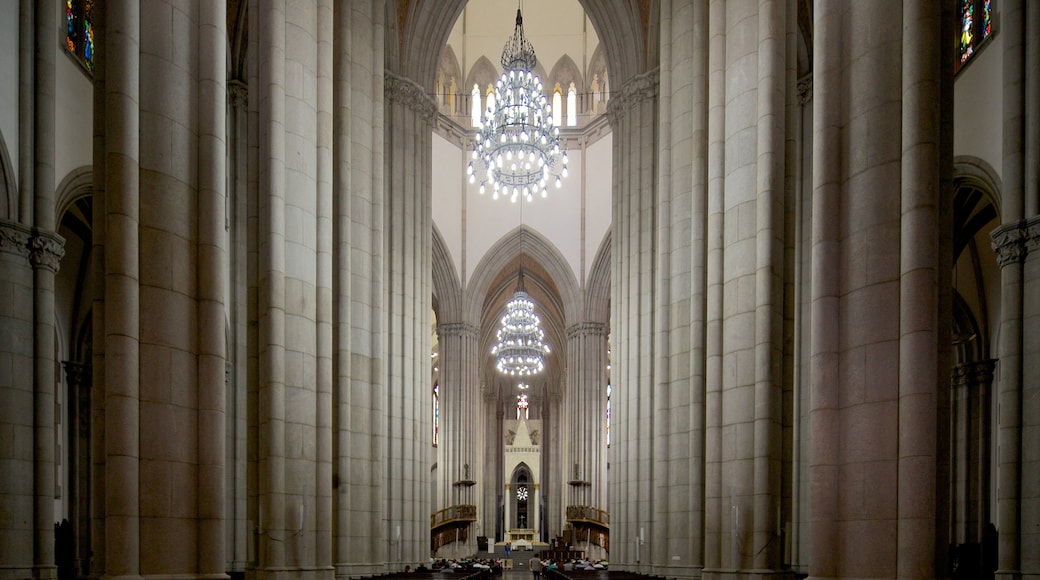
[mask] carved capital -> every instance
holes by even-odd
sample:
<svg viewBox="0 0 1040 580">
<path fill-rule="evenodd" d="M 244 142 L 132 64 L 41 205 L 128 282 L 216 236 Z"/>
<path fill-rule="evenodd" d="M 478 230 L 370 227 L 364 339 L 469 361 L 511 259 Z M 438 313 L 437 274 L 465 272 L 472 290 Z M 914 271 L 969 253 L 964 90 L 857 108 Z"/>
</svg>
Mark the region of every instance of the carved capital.
<svg viewBox="0 0 1040 580">
<path fill-rule="evenodd" d="M 805 105 L 811 102 L 813 98 L 813 76 L 809 74 L 798 81 L 797 88 L 799 98 L 799 102 L 801 105 Z"/>
<path fill-rule="evenodd" d="M 248 88 L 245 82 L 238 80 L 232 80 L 228 82 L 227 91 L 229 103 L 235 108 L 244 107 L 248 104 Z"/>
<path fill-rule="evenodd" d="M 478 338 L 478 329 L 474 326 L 470 324 L 462 322 L 448 322 L 446 323 L 441 323 L 437 325 L 438 334 L 443 338 L 450 337 L 460 337 L 474 339 Z"/>
<path fill-rule="evenodd" d="M 89 391 L 92 383 L 92 365 L 73 361 L 62 361 L 62 365 L 65 372 L 66 382 L 71 386 L 73 391 L 78 391 L 82 388 Z"/>
<path fill-rule="evenodd" d="M 955 366 L 952 371 L 952 382 L 955 387 L 965 387 L 969 388 L 992 384 L 996 361 L 992 359 L 986 359 L 988 360 L 974 361 L 961 364 Z"/>
<path fill-rule="evenodd" d="M 14 254 L 26 258 L 30 257 L 29 246 L 31 235 L 30 229 L 17 223 L 4 220 L 0 220 L 0 251 Z"/>
<path fill-rule="evenodd" d="M 602 337 L 606 335 L 606 324 L 597 322 L 581 322 L 567 327 L 567 339 L 572 339 L 582 337 Z"/>
<path fill-rule="evenodd" d="M 1010 264 L 1023 262 L 1028 252 L 1026 243 L 1027 239 L 1027 230 L 1025 226 L 1026 222 L 1020 221 L 1015 223 L 1003 225 L 995 229 L 991 234 L 991 246 L 997 257 L 998 265 L 1002 268 Z"/>
<path fill-rule="evenodd" d="M 56 273 L 58 271 L 61 258 L 64 256 L 64 239 L 56 233 L 50 232 L 36 232 L 30 241 L 29 247 L 30 251 L 30 262 L 34 268 L 44 268 Z"/>
<path fill-rule="evenodd" d="M 427 93 L 423 87 L 411 80 L 386 71 L 384 75 L 384 99 L 390 103 L 401 103 L 419 115 L 423 120 L 432 123 L 438 118 L 438 107 L 435 99 Z"/>
<path fill-rule="evenodd" d="M 607 107 L 607 116 L 612 126 L 616 128 L 621 119 L 627 115 L 628 111 L 644 101 L 651 100 L 657 97 L 659 88 L 659 69 L 655 69 L 646 73 L 637 76 L 628 81 L 610 100 Z"/>
<path fill-rule="evenodd" d="M 1040 251 L 1040 216 L 1035 216 L 1025 221 L 1024 226 L 1025 234 L 1024 232 L 1026 249 L 1029 254 Z"/>
</svg>

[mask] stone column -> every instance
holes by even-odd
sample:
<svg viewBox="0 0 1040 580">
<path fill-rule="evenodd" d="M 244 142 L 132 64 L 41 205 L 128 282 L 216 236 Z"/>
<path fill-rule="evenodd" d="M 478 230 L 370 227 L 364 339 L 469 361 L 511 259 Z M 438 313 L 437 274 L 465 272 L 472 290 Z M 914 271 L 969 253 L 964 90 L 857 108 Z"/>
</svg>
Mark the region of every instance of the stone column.
<svg viewBox="0 0 1040 580">
<path fill-rule="evenodd" d="M 657 294 L 655 282 L 657 174 L 656 170 L 658 71 L 654 70 L 626 80 L 609 102 L 608 115 L 613 131 L 612 291 L 611 310 L 613 396 L 615 401 L 617 438 L 611 449 L 612 455 L 609 486 L 611 490 L 610 511 L 615 523 L 611 530 L 611 562 L 626 570 L 641 571 L 649 570 L 655 491 L 651 473 L 654 412 L 652 389 L 655 379 L 654 303 Z"/>
<path fill-rule="evenodd" d="M 707 107 L 708 5 L 705 1 L 667 0 L 661 3 L 661 118 L 673 120 L 660 126 L 658 223 L 657 282 L 660 292 L 656 310 L 660 354 L 657 358 L 656 414 L 661 436 L 656 437 L 655 464 L 656 497 L 654 533 L 669 540 L 655 545 L 654 561 L 664 575 L 695 576 L 703 566 L 704 488 L 705 296 L 707 149 Z"/>
<path fill-rule="evenodd" d="M 56 576 L 54 545 L 55 443 L 55 391 L 57 380 L 55 373 L 54 280 L 63 253 L 64 240 L 55 233 L 57 226 L 54 207 L 55 109 L 55 62 L 58 24 L 53 10 L 48 10 L 45 4 L 36 6 L 34 13 L 35 41 L 33 127 L 33 235 L 29 242 L 29 261 L 33 268 L 33 340 L 34 492 L 33 525 L 35 532 L 33 556 L 33 578 L 52 578 Z"/>
<path fill-rule="evenodd" d="M 431 375 L 431 342 L 432 280 L 431 275 L 432 249 L 431 184 L 432 126 L 437 114 L 436 103 L 425 88 L 412 80 L 386 70 L 385 77 L 386 156 L 384 160 L 385 182 L 385 265 L 386 303 L 385 314 L 387 343 L 387 401 L 386 456 L 388 479 L 386 483 L 386 521 L 391 551 L 387 560 L 393 569 L 425 559 L 429 551 L 430 479 L 426 461 L 431 447 L 431 392 L 425 388 Z"/>
<path fill-rule="evenodd" d="M 82 575 L 88 574 L 93 549 L 91 541 L 91 524 L 90 519 L 92 494 L 91 468 L 92 452 L 90 436 L 92 431 L 91 420 L 91 368 L 89 364 L 70 361 L 62 361 L 62 366 L 69 389 L 70 396 L 69 401 L 71 419 L 69 427 L 72 441 L 69 453 L 73 470 L 73 486 L 70 491 L 70 520 L 74 527 L 75 543 L 74 552 L 76 573 Z"/>
<path fill-rule="evenodd" d="M 140 251 L 140 82 L 141 8 L 135 3 L 106 3 L 103 61 L 104 101 L 103 158 L 99 160 L 105 183 L 94 206 L 103 209 L 101 232 L 95 231 L 95 240 L 103 240 L 103 255 L 98 256 L 103 274 L 104 305 L 93 316 L 102 316 L 103 340 L 98 342 L 102 352 L 101 379 L 95 382 L 103 391 L 103 419 L 95 423 L 103 432 L 103 502 L 97 507 L 104 513 L 103 528 L 103 573 L 110 576 L 135 577 L 141 575 L 140 506 L 140 387 L 141 338 Z"/>
<path fill-rule="evenodd" d="M 388 553 L 386 529 L 384 432 L 386 428 L 385 325 L 383 318 L 386 289 L 383 277 L 385 233 L 383 163 L 384 148 L 383 47 L 385 9 L 383 0 L 334 3 L 334 145 L 333 149 L 334 273 L 334 455 L 333 497 L 336 578 L 375 574 L 384 571 Z"/>
<path fill-rule="evenodd" d="M 33 335 L 34 273 L 29 261 L 31 227 L 4 219 L 0 223 L 0 295 L 6 298 L 0 301 L 0 359 L 3 370 L 0 374 L 0 426 L 11 438 L 10 443 L 5 443 L 4 454 L 0 459 L 0 486 L 7 491 L 0 498 L 0 561 L 4 562 L 6 568 L 2 573 L 4 578 L 32 578 L 34 574 L 36 527 L 34 516 L 34 398 Z M 47 529 L 53 530 L 53 521 Z"/>
<path fill-rule="evenodd" d="M 483 407 L 478 382 L 478 339 L 479 331 L 476 326 L 462 322 L 440 322 L 438 326 L 439 347 L 441 431 L 439 443 L 442 461 L 438 464 L 439 488 L 442 492 L 441 503 L 432 507 L 434 511 L 453 506 L 468 505 L 478 506 L 478 514 L 482 503 L 475 486 L 482 483 L 485 441 L 484 432 L 480 429 Z M 472 525 L 467 543 L 471 554 L 476 545 L 476 535 Z"/>
<path fill-rule="evenodd" d="M 927 2 L 911 1 L 880 6 L 823 2 L 816 13 L 813 90 L 814 147 L 811 424 L 811 577 L 929 577 L 942 574 L 937 537 L 938 388 L 948 373 L 939 318 L 949 287 L 948 242 L 941 224 L 943 213 L 941 154 L 946 136 L 940 126 L 940 5 Z M 902 13 L 903 26 L 877 31 L 851 25 L 868 20 L 877 8 Z M 896 131 L 902 136 L 897 140 L 880 138 Z"/>
<path fill-rule="evenodd" d="M 979 544 L 983 537 L 983 527 L 990 521 L 989 505 L 991 472 L 990 467 L 990 452 L 992 441 L 990 430 L 991 388 L 996 360 L 965 362 L 954 367 L 952 381 L 953 392 L 951 404 L 953 410 L 951 415 L 953 442 L 952 449 L 953 465 L 951 471 L 952 490 L 951 505 L 953 509 L 951 527 L 953 531 L 951 541 L 954 546 L 966 543 Z"/>
<path fill-rule="evenodd" d="M 607 510 L 607 450 L 605 436 L 605 421 L 607 372 L 607 327 L 602 322 L 581 322 L 567 328 L 567 372 L 565 398 L 566 419 L 559 422 L 562 429 L 565 448 L 564 461 L 555 463 L 550 469 L 557 471 L 563 476 L 564 510 L 570 506 L 588 506 L 603 510 Z"/>
</svg>

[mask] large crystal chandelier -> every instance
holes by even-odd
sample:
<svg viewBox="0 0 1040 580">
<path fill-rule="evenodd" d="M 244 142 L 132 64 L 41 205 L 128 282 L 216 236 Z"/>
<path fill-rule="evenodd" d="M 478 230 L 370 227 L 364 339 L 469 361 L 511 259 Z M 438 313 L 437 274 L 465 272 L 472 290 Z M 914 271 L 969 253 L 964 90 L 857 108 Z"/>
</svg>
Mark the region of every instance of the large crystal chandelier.
<svg viewBox="0 0 1040 580">
<path fill-rule="evenodd" d="M 478 162 L 484 166 L 479 191 L 482 195 L 488 186 L 493 189 L 493 199 L 508 195 L 514 203 L 521 194 L 530 202 L 535 192 L 540 191 L 542 197 L 546 197 L 549 181 L 554 181 L 557 188 L 561 187 L 561 178 L 567 176 L 567 156 L 560 146 L 559 128 L 554 125 L 551 107 L 543 92 L 542 82 L 533 72 L 537 61 L 533 46 L 524 35 L 521 11 L 518 7 L 514 33 L 504 46 L 501 61 L 504 70 L 495 87 L 494 100 L 490 102 L 485 120 L 476 133 L 472 159 L 467 168 L 470 184 L 477 179 L 474 163 Z"/>
<path fill-rule="evenodd" d="M 521 268 L 516 290 L 513 297 L 506 306 L 506 311 L 501 320 L 502 327 L 498 330 L 496 343 L 491 352 L 497 359 L 497 369 L 501 373 L 513 376 L 527 376 L 539 373 L 544 369 L 544 358 L 551 350 L 544 340 L 544 333 L 541 327 L 539 318 L 534 311 L 534 304 L 526 292 L 523 281 L 523 271 Z"/>
</svg>

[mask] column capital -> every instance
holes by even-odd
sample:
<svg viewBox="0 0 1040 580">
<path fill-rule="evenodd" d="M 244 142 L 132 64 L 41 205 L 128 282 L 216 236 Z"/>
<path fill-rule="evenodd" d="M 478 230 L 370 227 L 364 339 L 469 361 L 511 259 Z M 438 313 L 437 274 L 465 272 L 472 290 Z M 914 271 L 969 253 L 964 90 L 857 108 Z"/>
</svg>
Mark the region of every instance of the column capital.
<svg viewBox="0 0 1040 580">
<path fill-rule="evenodd" d="M 478 331 L 477 327 L 471 324 L 463 322 L 444 322 L 437 325 L 438 334 L 442 337 L 455 337 L 455 336 L 474 339 L 478 338 Z"/>
<path fill-rule="evenodd" d="M 609 100 L 607 108 L 607 115 L 611 125 L 616 128 L 617 124 L 627 113 L 630 109 L 646 100 L 650 100 L 657 97 L 659 89 L 659 67 L 648 72 L 634 77 L 624 84 L 614 96 Z"/>
<path fill-rule="evenodd" d="M 581 337 L 596 336 L 605 336 L 607 332 L 607 325 L 603 323 L 586 321 L 577 323 L 572 325 L 567 328 L 566 333 L 568 339 L 572 339 Z"/>
<path fill-rule="evenodd" d="M 32 235 L 31 229 L 18 223 L 5 220 L 0 220 L 0 251 L 14 254 L 25 258 L 29 258 L 30 254 L 29 246 Z"/>
<path fill-rule="evenodd" d="M 798 80 L 797 85 L 797 89 L 799 98 L 799 102 L 801 105 L 805 105 L 811 102 L 813 98 L 813 77 L 811 73 Z"/>
<path fill-rule="evenodd" d="M 248 88 L 245 82 L 237 79 L 233 79 L 227 83 L 227 93 L 229 102 L 234 108 L 245 107 L 248 103 Z"/>
<path fill-rule="evenodd" d="M 56 233 L 35 231 L 29 243 L 30 257 L 29 255 L 30 262 L 34 268 L 44 268 L 56 273 L 58 271 L 61 258 L 64 256 L 64 239 Z"/>
<path fill-rule="evenodd" d="M 996 254 L 998 265 L 1002 268 L 1010 264 L 1024 262 L 1030 249 L 1036 249 L 1040 241 L 1040 218 L 1035 218 L 1028 220 L 1023 220 L 999 226 L 991 234 L 991 246 Z"/>
<path fill-rule="evenodd" d="M 425 120 L 432 123 L 438 118 L 438 107 L 435 99 L 426 92 L 425 88 L 410 79 L 385 71 L 384 76 L 384 99 L 389 103 L 398 102 L 404 105 L 416 113 Z"/>
<path fill-rule="evenodd" d="M 991 383 L 993 378 L 993 373 L 995 369 L 996 360 L 992 359 L 985 359 L 987 360 L 972 361 L 956 365 L 952 371 L 952 382 L 955 387 L 971 387 Z"/>
</svg>

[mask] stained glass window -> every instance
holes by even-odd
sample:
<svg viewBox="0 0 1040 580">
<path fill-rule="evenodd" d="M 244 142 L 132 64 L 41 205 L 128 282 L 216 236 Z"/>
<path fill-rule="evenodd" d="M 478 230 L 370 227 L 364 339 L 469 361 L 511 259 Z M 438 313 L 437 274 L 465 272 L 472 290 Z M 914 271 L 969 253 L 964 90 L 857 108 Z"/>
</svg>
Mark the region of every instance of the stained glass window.
<svg viewBox="0 0 1040 580">
<path fill-rule="evenodd" d="M 560 84 L 556 83 L 553 91 L 552 100 L 552 112 L 553 124 L 560 127 L 562 119 L 562 90 Z"/>
<path fill-rule="evenodd" d="M 517 420 L 524 419 L 529 419 L 529 402 L 527 394 L 522 394 L 517 396 Z"/>
<path fill-rule="evenodd" d="M 94 55 L 95 43 L 93 22 L 94 10 L 94 0 L 65 0 L 65 22 L 66 36 L 65 41 L 66 49 L 78 59 L 88 70 L 93 71 L 94 65 Z"/>
<path fill-rule="evenodd" d="M 959 22 L 957 43 L 958 49 L 958 59 L 955 65 L 955 70 L 959 70 L 970 58 L 976 54 L 984 41 L 989 38 L 993 31 L 993 0 L 959 0 Z"/>
</svg>

